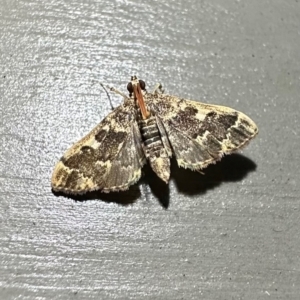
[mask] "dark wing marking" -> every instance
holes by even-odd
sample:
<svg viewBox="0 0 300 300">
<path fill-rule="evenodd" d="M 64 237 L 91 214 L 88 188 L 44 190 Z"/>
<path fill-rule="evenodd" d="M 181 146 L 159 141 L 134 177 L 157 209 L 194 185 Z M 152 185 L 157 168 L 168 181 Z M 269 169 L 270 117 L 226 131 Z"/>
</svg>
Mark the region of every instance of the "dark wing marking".
<svg viewBox="0 0 300 300">
<path fill-rule="evenodd" d="M 179 166 L 196 170 L 202 169 L 218 160 L 225 154 L 229 154 L 247 144 L 258 132 L 256 124 L 248 117 L 242 113 L 229 108 L 215 105 L 209 105 L 162 94 L 145 94 L 145 100 L 146 104 L 156 115 L 161 120 L 171 145 Z"/>
<path fill-rule="evenodd" d="M 51 181 L 53 190 L 65 193 L 76 194 L 82 194 L 89 191 L 100 190 L 105 192 L 126 190 L 131 185 L 138 181 L 141 175 L 141 169 L 146 161 L 141 144 L 141 137 L 136 120 L 135 111 L 133 104 L 124 103 L 118 107 L 111 113 L 85 137 L 75 144 L 68 150 L 57 164 L 54 170 Z"/>
</svg>

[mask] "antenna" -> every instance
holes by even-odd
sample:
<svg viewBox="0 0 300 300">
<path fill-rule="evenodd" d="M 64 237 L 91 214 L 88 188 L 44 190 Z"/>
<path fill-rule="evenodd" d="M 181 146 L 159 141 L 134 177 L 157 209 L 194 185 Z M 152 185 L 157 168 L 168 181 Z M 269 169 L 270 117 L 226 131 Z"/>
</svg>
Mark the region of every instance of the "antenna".
<svg viewBox="0 0 300 300">
<path fill-rule="evenodd" d="M 113 109 L 114 111 L 114 106 L 113 105 L 109 94 L 105 86 L 103 86 L 105 85 L 100 82 L 98 82 L 102 87 L 106 93 L 110 103 L 112 111 Z"/>
</svg>

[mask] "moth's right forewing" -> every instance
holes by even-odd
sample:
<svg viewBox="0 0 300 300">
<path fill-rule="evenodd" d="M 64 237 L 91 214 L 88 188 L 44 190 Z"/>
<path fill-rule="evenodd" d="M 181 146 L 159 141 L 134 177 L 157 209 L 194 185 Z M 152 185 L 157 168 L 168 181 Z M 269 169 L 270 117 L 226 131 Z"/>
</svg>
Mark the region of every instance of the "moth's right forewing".
<svg viewBox="0 0 300 300">
<path fill-rule="evenodd" d="M 136 131 L 136 111 L 134 105 L 124 104 L 117 108 L 111 113 L 85 137 L 75 144 L 68 150 L 57 164 L 53 173 L 51 183 L 54 191 L 72 194 L 81 194 L 95 190 L 101 190 L 107 192 L 125 190 L 139 179 L 141 175 L 141 167 L 145 163 L 145 159 L 141 150 Z"/>
</svg>

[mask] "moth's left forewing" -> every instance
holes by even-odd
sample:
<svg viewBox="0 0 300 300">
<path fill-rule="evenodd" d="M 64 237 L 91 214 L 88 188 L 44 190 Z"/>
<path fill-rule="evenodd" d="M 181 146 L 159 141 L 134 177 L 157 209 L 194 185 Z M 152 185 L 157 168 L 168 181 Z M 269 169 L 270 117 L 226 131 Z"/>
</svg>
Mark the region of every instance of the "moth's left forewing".
<svg viewBox="0 0 300 300">
<path fill-rule="evenodd" d="M 173 153 L 177 160 L 179 166 L 195 170 L 202 169 L 218 160 L 225 154 L 229 154 L 245 145 L 257 134 L 258 130 L 256 124 L 246 115 L 233 109 L 223 106 L 211 105 L 162 94 L 150 94 L 146 99 L 146 103 L 154 113 L 160 119 L 172 147 Z"/>
<path fill-rule="evenodd" d="M 241 112 L 230 109 L 229 115 L 237 115 L 237 120 L 234 125 L 233 125 L 228 129 L 227 138 L 224 142 L 224 146 L 223 150 L 225 154 L 229 154 L 233 151 L 240 149 L 248 144 L 258 133 L 258 127 L 250 117 Z"/>
<path fill-rule="evenodd" d="M 198 142 L 203 142 L 206 138 L 206 143 L 209 144 L 209 140 L 213 137 L 219 142 L 222 147 L 222 152 L 225 154 L 229 154 L 243 147 L 248 144 L 248 142 L 256 136 L 258 132 L 257 126 L 252 119 L 243 113 L 228 107 L 223 106 L 203 104 L 195 101 L 189 101 L 191 105 L 197 107 L 201 111 L 203 108 L 203 114 L 205 111 L 205 116 L 199 128 L 200 132 L 197 138 Z"/>
</svg>

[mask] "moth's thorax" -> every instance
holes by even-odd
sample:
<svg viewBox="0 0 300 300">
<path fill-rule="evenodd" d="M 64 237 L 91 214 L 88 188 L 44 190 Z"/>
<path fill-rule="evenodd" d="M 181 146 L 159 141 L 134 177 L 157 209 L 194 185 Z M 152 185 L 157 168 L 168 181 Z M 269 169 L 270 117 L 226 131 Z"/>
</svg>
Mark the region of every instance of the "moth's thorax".
<svg viewBox="0 0 300 300">
<path fill-rule="evenodd" d="M 140 112 L 141 110 L 140 102 L 139 102 L 137 97 L 133 94 L 131 94 L 133 95 L 129 98 L 133 100 L 136 107 Z M 141 94 L 140 94 L 144 105 L 146 110 L 149 112 L 149 113 L 151 112 L 149 111 L 148 111 L 148 107 L 146 106 L 145 99 L 147 96 L 147 92 L 145 91 L 141 91 Z M 150 115 L 148 116 L 149 118 L 151 114 L 148 114 Z"/>
<path fill-rule="evenodd" d="M 133 95 L 135 101 L 141 112 L 143 120 L 144 119 L 146 119 L 150 117 L 150 112 L 147 110 L 146 105 L 144 100 L 145 86 L 145 82 L 141 80 L 137 80 L 139 79 L 135 76 L 133 76 L 130 83 L 129 83 L 127 87 L 129 92 L 130 92 L 130 96 Z"/>
<path fill-rule="evenodd" d="M 145 155 L 149 162 L 153 170 L 160 178 L 166 182 L 169 180 L 170 174 L 170 160 L 161 138 L 161 135 L 158 128 L 156 118 L 153 114 L 147 119 L 140 118 L 138 122 L 143 141 Z"/>
</svg>

